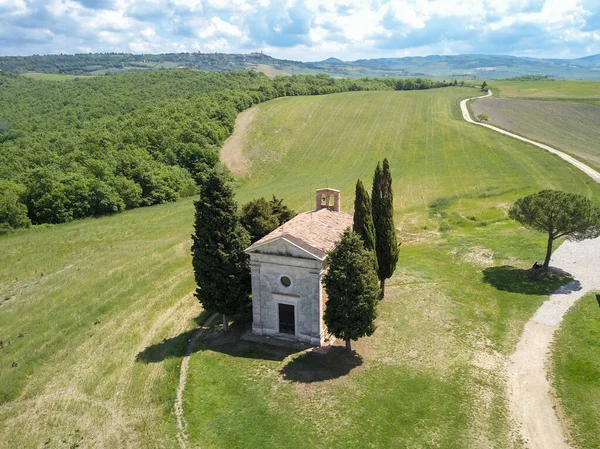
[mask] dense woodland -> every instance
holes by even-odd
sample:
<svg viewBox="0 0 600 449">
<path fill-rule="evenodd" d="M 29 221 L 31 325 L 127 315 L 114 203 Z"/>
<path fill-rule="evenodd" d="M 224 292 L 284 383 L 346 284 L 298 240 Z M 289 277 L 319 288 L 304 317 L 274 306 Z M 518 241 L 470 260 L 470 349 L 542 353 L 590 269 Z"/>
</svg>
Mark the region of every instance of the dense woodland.
<svg viewBox="0 0 600 449">
<path fill-rule="evenodd" d="M 396 90 L 441 87 L 449 84 L 422 79 L 334 79 L 325 75 L 280 77 L 272 79 L 256 72 L 206 73 L 188 70 L 162 70 L 156 71 L 60 81 L 39 81 L 18 75 L 0 72 L 0 232 L 33 224 L 66 222 L 75 219 L 114 213 L 126 209 L 156 204 L 195 194 L 207 173 L 219 160 L 219 149 L 232 131 L 237 113 L 255 104 L 280 96 L 313 95 L 360 90 Z"/>
</svg>

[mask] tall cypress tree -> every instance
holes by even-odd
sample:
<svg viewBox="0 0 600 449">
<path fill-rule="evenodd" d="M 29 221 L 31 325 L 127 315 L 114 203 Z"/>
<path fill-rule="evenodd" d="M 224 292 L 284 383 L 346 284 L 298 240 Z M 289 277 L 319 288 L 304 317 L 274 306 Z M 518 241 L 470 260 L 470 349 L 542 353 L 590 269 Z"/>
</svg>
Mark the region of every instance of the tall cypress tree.
<svg viewBox="0 0 600 449">
<path fill-rule="evenodd" d="M 359 235 L 363 241 L 366 250 L 371 251 L 375 254 L 376 247 L 375 234 L 375 230 L 373 221 L 371 200 L 361 180 L 359 179 L 356 184 L 353 223 L 353 231 Z M 374 265 L 376 272 L 378 269 L 377 258 L 374 256 Z"/>
<path fill-rule="evenodd" d="M 366 335 L 372 335 L 375 330 L 376 306 L 378 295 L 378 287 L 377 276 L 372 263 L 372 253 L 366 250 L 359 235 L 347 229 L 343 233 L 341 240 L 328 255 L 329 268 L 323 280 L 328 295 L 328 299 L 324 315 L 324 320 L 329 332 L 337 337 L 345 340 L 347 352 L 351 352 L 351 341 Z"/>
<path fill-rule="evenodd" d="M 378 276 L 380 280 L 380 298 L 384 298 L 385 288 L 385 280 L 391 277 L 396 268 L 399 252 L 394 221 L 392 181 L 388 160 L 384 158 L 382 170 L 379 162 L 375 170 L 373 182 L 372 199 L 372 213 L 375 229 L 376 245 L 375 245 L 378 264 Z"/>
<path fill-rule="evenodd" d="M 212 170 L 200 187 L 200 198 L 195 204 L 196 208 L 192 250 L 194 271 L 197 288 L 194 294 L 206 309 L 223 314 L 224 329 L 228 330 L 227 317 L 236 315 L 249 306 L 250 279 L 249 258 L 243 251 L 250 245 L 249 233 L 241 226 L 237 213 L 237 207 L 229 176 L 221 171 Z"/>
<path fill-rule="evenodd" d="M 370 198 L 360 179 L 358 179 L 356 184 L 353 223 L 353 231 L 359 235 L 362 239 L 366 250 L 375 251 L 375 230 L 372 215 L 372 207 Z"/>
</svg>

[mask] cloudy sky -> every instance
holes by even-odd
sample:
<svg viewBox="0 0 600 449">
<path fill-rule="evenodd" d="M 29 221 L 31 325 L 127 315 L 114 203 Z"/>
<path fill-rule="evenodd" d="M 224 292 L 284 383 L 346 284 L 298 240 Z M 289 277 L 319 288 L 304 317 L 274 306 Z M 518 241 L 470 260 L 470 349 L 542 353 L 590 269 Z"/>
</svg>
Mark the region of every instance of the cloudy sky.
<svg viewBox="0 0 600 449">
<path fill-rule="evenodd" d="M 307 61 L 321 60 L 331 56 L 346 60 L 364 58 L 440 54 L 478 53 L 541 57 L 578 57 L 600 53 L 600 0 L 263 0 L 0 0 L 0 55 L 99 52 L 159 53 L 164 52 L 224 52 L 243 53 L 261 50 L 275 57 Z"/>
</svg>

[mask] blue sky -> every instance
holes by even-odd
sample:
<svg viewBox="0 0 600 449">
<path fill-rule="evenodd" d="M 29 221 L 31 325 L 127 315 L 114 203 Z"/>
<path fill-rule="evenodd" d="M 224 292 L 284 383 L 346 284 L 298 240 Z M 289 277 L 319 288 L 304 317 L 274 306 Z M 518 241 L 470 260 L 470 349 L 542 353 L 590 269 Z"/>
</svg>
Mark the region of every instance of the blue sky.
<svg viewBox="0 0 600 449">
<path fill-rule="evenodd" d="M 153 53 L 168 52 L 241 52 L 262 51 L 275 57 L 306 61 L 320 60 L 331 56 L 346 60 L 364 58 L 476 53 L 571 58 L 600 53 L 600 0 L 370 0 L 139 0 L 0 0 L 0 55 L 21 55 L 59 53 L 111 52 Z"/>
</svg>

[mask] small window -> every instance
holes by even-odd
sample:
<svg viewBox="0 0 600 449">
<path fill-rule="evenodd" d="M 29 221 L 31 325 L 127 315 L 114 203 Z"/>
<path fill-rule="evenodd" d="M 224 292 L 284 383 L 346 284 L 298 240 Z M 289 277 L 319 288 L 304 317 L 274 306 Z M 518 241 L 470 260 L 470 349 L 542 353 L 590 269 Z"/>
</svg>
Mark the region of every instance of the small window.
<svg viewBox="0 0 600 449">
<path fill-rule="evenodd" d="M 290 287 L 292 282 L 291 279 L 287 276 L 282 276 L 280 279 L 281 284 L 285 287 Z"/>
</svg>

